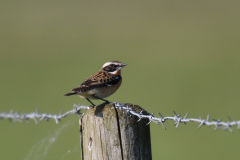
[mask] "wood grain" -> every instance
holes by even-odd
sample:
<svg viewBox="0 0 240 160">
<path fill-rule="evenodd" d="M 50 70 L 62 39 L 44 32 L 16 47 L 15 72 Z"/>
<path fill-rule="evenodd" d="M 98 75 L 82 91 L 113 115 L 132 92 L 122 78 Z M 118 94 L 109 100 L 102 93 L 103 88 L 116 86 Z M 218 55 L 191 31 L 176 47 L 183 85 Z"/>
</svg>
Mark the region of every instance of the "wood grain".
<svg viewBox="0 0 240 160">
<path fill-rule="evenodd" d="M 149 121 L 146 119 L 144 119 L 139 122 L 136 121 L 139 120 L 135 117 L 131 117 L 122 111 L 115 108 L 113 104 L 102 104 L 102 105 L 89 109 L 84 115 L 81 119 L 80 128 L 80 136 L 82 155 L 82 160 L 143 160 L 152 160 L 151 150 L 150 131 L 150 126 L 146 125 Z M 128 106 L 139 112 L 142 110 L 140 106 L 128 104 Z"/>
</svg>

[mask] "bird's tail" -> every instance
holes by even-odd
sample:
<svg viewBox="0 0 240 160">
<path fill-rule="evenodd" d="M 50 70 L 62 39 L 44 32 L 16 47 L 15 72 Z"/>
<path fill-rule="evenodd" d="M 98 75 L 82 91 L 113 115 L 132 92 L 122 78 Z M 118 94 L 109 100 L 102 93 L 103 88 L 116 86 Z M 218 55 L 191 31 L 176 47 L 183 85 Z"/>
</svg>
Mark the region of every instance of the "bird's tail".
<svg viewBox="0 0 240 160">
<path fill-rule="evenodd" d="M 72 93 L 68 93 L 62 96 L 69 96 L 77 94 L 76 92 L 74 93 L 75 92 Z"/>
</svg>

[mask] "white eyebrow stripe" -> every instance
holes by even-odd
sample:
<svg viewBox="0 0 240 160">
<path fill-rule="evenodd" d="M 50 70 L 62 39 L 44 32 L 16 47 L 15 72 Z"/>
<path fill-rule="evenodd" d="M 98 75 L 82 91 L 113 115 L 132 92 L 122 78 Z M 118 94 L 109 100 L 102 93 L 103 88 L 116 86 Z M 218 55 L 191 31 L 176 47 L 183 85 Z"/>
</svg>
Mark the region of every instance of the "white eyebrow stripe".
<svg viewBox="0 0 240 160">
<path fill-rule="evenodd" d="M 107 62 L 103 65 L 102 69 L 103 68 L 106 66 L 107 66 L 111 64 L 111 62 Z"/>
<path fill-rule="evenodd" d="M 113 64 L 118 65 L 122 63 L 118 62 L 107 62 L 101 67 L 103 68 L 111 64 Z"/>
</svg>

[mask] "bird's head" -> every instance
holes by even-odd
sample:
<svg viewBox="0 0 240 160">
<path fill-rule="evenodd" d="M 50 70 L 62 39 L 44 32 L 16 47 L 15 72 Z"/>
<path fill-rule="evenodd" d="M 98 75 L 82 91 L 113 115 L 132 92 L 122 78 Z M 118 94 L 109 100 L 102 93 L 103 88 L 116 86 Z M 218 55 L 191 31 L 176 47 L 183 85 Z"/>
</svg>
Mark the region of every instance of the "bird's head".
<svg viewBox="0 0 240 160">
<path fill-rule="evenodd" d="M 108 72 L 112 74 L 116 74 L 120 73 L 121 69 L 128 64 L 124 63 L 122 63 L 118 61 L 112 61 L 110 62 L 106 62 L 103 66 L 101 70 Z"/>
</svg>

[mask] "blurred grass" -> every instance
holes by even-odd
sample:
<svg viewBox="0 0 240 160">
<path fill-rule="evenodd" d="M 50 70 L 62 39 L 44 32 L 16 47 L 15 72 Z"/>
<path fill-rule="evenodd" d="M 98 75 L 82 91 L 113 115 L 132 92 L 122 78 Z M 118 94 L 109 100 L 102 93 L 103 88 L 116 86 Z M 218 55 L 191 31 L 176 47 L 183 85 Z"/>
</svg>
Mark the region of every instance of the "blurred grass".
<svg viewBox="0 0 240 160">
<path fill-rule="evenodd" d="M 129 64 L 123 71 L 123 84 L 117 92 L 107 99 L 110 101 L 127 102 L 137 104 L 149 111 L 156 113 L 161 112 L 164 116 L 173 115 L 173 110 L 180 114 L 190 113 L 189 117 L 196 118 L 200 115 L 205 118 L 209 113 L 212 118 L 220 118 L 227 122 L 227 117 L 231 116 L 233 120 L 239 120 L 240 88 L 239 62 L 240 58 L 239 6 L 240 2 L 236 1 L 132 1 L 113 2 L 79 1 L 10 1 L 2 0 L 0 4 L 0 18 L 1 22 L 0 33 L 0 89 L 0 111 L 7 111 L 13 110 L 28 113 L 38 108 L 40 112 L 55 113 L 72 109 L 72 105 L 80 103 L 86 105 L 90 105 L 86 100 L 75 97 L 62 97 L 63 94 L 68 92 L 98 70 L 106 61 L 117 60 Z M 221 131 L 213 132 L 213 128 L 203 126 L 199 131 L 196 124 L 181 125 L 177 130 L 168 121 L 165 132 L 161 126 L 151 124 L 151 131 L 153 159 L 236 159 L 239 151 L 239 131 L 234 128 L 235 133 Z M 73 123 L 61 133 L 45 155 L 39 151 L 39 156 L 31 159 L 80 159 L 80 149 L 75 149 L 79 143 L 78 122 L 78 116 L 66 117 L 58 126 L 53 122 L 42 122 L 36 126 L 32 120 L 29 124 L 11 123 L 1 120 L 1 132 L 0 159 L 25 159 L 35 144 L 56 131 L 60 127 L 69 121 Z"/>
</svg>

